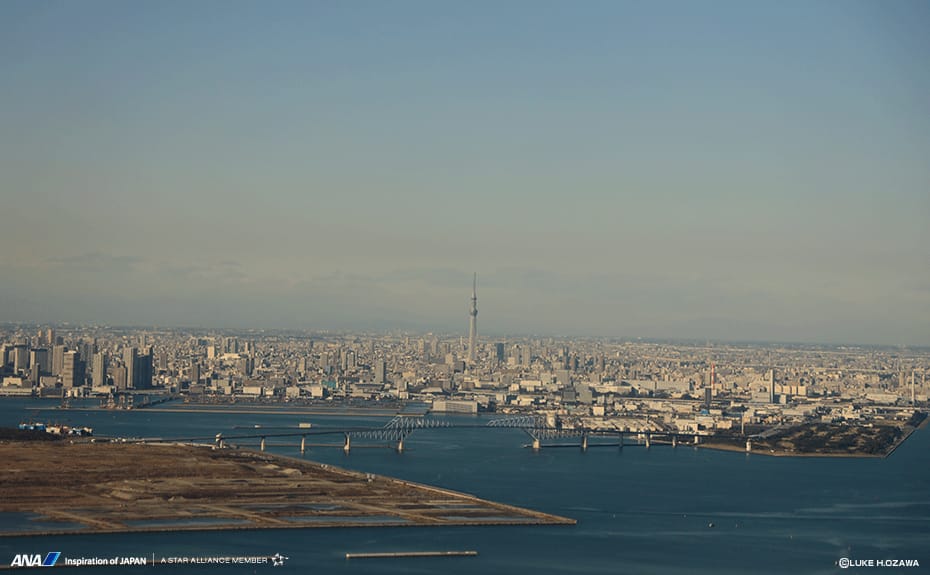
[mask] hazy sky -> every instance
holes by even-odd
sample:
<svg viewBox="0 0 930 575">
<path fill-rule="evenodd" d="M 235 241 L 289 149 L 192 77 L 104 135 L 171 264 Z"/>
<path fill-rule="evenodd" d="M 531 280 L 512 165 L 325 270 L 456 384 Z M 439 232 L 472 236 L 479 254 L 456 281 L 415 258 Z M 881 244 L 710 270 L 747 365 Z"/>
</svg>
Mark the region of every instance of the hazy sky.
<svg viewBox="0 0 930 575">
<path fill-rule="evenodd" d="M 914 344 L 930 345 L 930 3 L 926 1 L 523 1 L 223 2 L 2 0 L 0 18 L 0 321 L 54 321 L 228 327 L 466 329 L 472 271 L 479 273 L 479 332 Z"/>
</svg>

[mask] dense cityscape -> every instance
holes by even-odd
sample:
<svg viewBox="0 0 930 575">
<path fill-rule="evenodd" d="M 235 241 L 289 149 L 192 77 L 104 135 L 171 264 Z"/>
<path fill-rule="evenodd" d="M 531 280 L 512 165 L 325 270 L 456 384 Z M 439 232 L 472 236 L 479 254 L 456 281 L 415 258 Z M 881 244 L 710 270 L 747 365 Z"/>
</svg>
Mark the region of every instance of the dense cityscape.
<svg viewBox="0 0 930 575">
<path fill-rule="evenodd" d="M 94 397 L 106 408 L 131 409 L 173 400 L 189 403 L 273 403 L 386 406 L 399 409 L 413 403 L 435 413 L 529 413 L 547 416 L 552 427 L 625 432 L 666 432 L 725 437 L 752 436 L 819 424 L 864 431 L 916 421 L 928 398 L 927 374 L 930 369 L 930 350 L 918 348 L 674 342 L 540 337 L 478 338 L 476 298 L 472 292 L 468 337 L 443 334 L 294 332 L 256 330 L 224 331 L 94 326 L 5 326 L 2 333 L 2 395 L 61 398 L 65 407 L 71 399 Z M 892 447 L 871 445 L 866 451 L 872 453 Z"/>
</svg>

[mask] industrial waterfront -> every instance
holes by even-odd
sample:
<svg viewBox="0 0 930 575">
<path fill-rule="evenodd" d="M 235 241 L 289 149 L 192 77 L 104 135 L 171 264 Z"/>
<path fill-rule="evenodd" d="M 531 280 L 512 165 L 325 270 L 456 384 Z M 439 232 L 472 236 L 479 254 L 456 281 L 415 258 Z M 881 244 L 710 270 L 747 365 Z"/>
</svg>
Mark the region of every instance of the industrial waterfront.
<svg viewBox="0 0 930 575">
<path fill-rule="evenodd" d="M 130 555 L 284 555 L 290 559 L 275 572 L 389 572 L 510 573 L 523 568 L 544 573 L 720 573 L 769 572 L 835 573 L 841 558 L 902 558 L 930 562 L 925 545 L 930 533 L 929 475 L 924 464 L 930 448 L 927 430 L 917 430 L 889 459 L 773 458 L 684 447 L 643 449 L 544 449 L 538 452 L 521 448 L 527 441 L 522 430 L 454 427 L 412 434 L 402 454 L 392 449 L 357 449 L 347 455 L 339 448 L 310 448 L 306 459 L 463 492 L 487 499 L 577 519 L 577 525 L 548 527 L 381 527 L 323 530 L 285 530 L 85 535 L 3 538 L 0 554 L 43 553 Z M 61 423 L 93 427 L 96 434 L 124 437 L 234 435 L 237 427 L 290 427 L 309 420 L 316 428 L 384 425 L 385 417 L 330 415 L 148 412 L 144 410 L 36 411 L 58 405 L 48 400 L 9 398 L 0 401 L 0 424 L 10 426 L 37 413 L 62 419 Z M 345 559 L 346 553 L 464 550 L 477 550 L 478 556 L 378 559 L 355 563 Z M 286 445 L 268 444 L 268 452 L 292 456 L 299 455 L 293 440 Z M 26 517 L 5 515 L 5 524 L 31 522 L 36 530 L 49 527 Z M 172 573 L 203 573 L 205 565 L 172 565 Z M 490 419 L 483 416 L 445 416 L 449 421 L 482 423 Z M 254 566 L 223 566 L 230 572 L 252 572 Z M 86 567 L 81 572 L 107 571 L 98 567 Z"/>
</svg>

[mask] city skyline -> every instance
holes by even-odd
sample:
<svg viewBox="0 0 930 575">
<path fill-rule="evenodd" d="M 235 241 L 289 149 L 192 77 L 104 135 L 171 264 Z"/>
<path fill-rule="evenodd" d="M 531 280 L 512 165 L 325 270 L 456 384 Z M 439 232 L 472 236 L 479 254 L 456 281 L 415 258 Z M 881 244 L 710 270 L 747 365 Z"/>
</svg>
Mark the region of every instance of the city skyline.
<svg viewBox="0 0 930 575">
<path fill-rule="evenodd" d="M 11 2 L 0 4 L 0 90 L 0 166 L 4 220 L 0 230 L 0 322 L 312 329 L 444 331 L 468 335 L 468 274 L 482 274 L 482 334 L 532 333 L 546 335 L 930 346 L 930 150 L 928 9 L 925 3 L 826 2 L 670 4 L 525 2 L 437 6 L 424 2 L 339 4 L 281 3 L 271 8 L 248 2 L 185 4 Z"/>
</svg>

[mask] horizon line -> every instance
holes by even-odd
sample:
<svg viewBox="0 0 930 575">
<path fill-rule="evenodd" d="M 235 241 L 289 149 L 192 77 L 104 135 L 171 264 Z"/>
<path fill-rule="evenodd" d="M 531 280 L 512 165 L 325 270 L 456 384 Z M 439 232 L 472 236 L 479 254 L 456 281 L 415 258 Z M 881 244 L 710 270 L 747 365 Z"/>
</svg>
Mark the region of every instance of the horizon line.
<svg viewBox="0 0 930 575">
<path fill-rule="evenodd" d="M 779 339 L 743 338 L 728 339 L 673 336 L 595 335 L 579 335 L 531 332 L 492 332 L 483 336 L 479 335 L 477 339 L 512 338 L 524 338 L 569 340 L 574 339 L 612 341 L 631 343 L 671 343 L 697 346 L 714 344 L 725 345 L 792 346 L 825 346 L 834 347 L 930 349 L 930 344 L 902 344 L 787 340 Z M 338 335 L 355 334 L 373 334 L 434 335 L 443 337 L 468 339 L 468 334 L 455 331 L 401 328 L 335 328 L 255 327 L 212 327 L 208 326 L 98 323 L 0 321 L 0 327 L 64 327 L 70 329 L 88 328 L 103 329 L 188 331 L 293 333 Z"/>
</svg>

